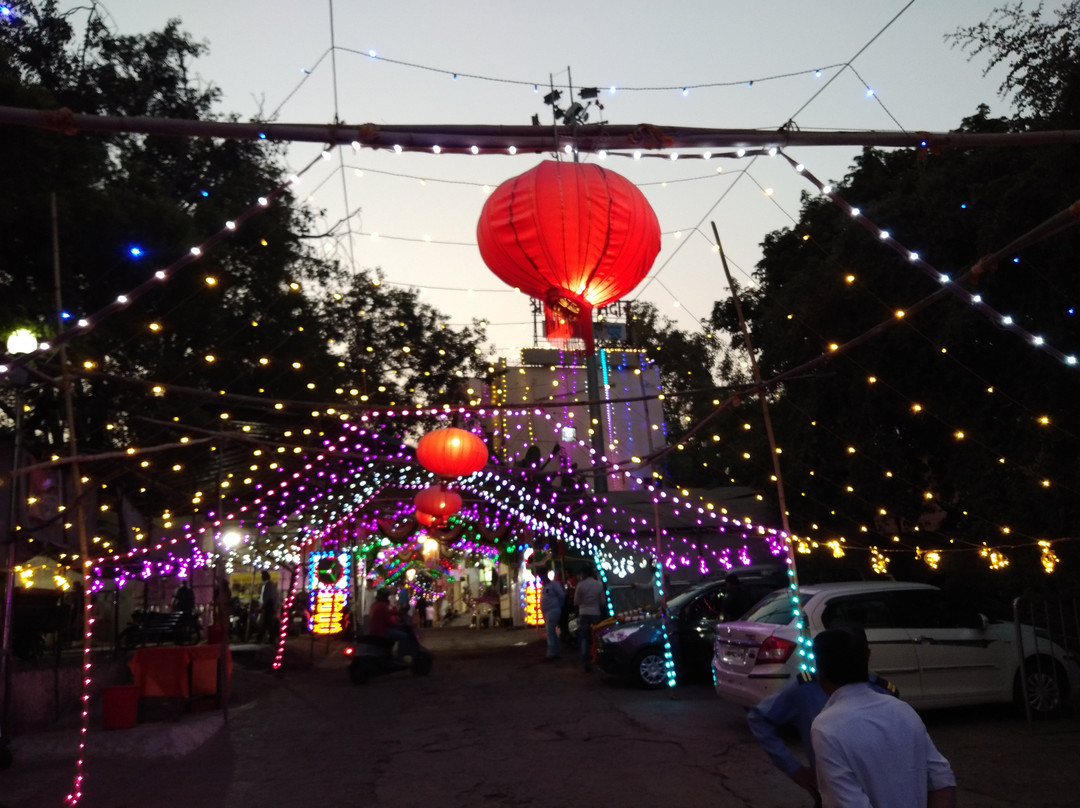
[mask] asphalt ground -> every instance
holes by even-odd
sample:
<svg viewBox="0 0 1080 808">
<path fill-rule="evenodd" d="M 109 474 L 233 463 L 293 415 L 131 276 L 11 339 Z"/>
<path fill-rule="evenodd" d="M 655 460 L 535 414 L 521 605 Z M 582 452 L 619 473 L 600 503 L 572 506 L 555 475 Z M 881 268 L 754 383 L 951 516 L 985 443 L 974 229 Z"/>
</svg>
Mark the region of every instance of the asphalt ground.
<svg viewBox="0 0 1080 808">
<path fill-rule="evenodd" d="M 702 805 L 762 808 L 811 805 L 808 796 L 774 769 L 748 733 L 743 709 L 720 701 L 706 684 L 686 684 L 672 690 L 647 691 L 578 666 L 570 648 L 559 663 L 545 663 L 543 634 L 532 629 L 427 629 L 423 640 L 436 657 L 430 677 L 395 672 L 360 686 L 349 684 L 341 642 L 291 638 L 282 672 L 270 673 L 271 648 L 234 648 L 236 667 L 230 708 L 154 716 L 128 730 L 102 730 L 99 705 L 94 705 L 87 745 L 83 807 L 112 808 L 379 806 L 610 806 Z M 996 706 L 927 712 L 923 715 L 934 741 L 956 770 L 962 807 L 1026 808 L 1079 805 L 1080 722 L 1074 717 L 1029 728 L 1008 706 Z M 59 807 L 72 784 L 78 730 L 71 723 L 13 738 L 14 766 L 0 773 L 1 808 Z"/>
</svg>

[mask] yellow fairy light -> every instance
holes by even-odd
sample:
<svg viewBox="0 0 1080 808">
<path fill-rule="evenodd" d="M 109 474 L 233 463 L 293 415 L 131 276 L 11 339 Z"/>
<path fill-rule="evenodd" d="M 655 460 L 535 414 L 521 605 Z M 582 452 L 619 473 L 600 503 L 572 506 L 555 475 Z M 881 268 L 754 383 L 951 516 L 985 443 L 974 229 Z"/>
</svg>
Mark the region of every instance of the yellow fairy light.
<svg viewBox="0 0 1080 808">
<path fill-rule="evenodd" d="M 923 561 L 932 569 L 937 570 L 941 560 L 941 554 L 937 551 L 928 551 L 923 554 Z"/>
<path fill-rule="evenodd" d="M 870 557 L 872 571 L 877 574 L 886 574 L 890 560 L 875 547 L 871 547 L 870 549 L 871 559 Z"/>
<path fill-rule="evenodd" d="M 803 554 L 809 554 L 811 551 L 810 544 L 803 539 L 799 538 L 796 543 L 796 552 Z"/>
<path fill-rule="evenodd" d="M 1037 542 L 1041 550 L 1041 556 L 1040 560 L 1045 572 L 1049 574 L 1053 573 L 1056 566 L 1060 560 L 1053 551 L 1050 542 L 1046 540 L 1041 540 Z"/>
<path fill-rule="evenodd" d="M 985 547 L 980 551 L 980 555 L 988 561 L 991 570 L 999 570 L 1003 569 L 1009 565 L 1009 560 L 1004 554 L 999 551 Z"/>
<path fill-rule="evenodd" d="M 834 558 L 841 558 L 845 556 L 845 551 L 840 541 L 838 540 L 831 540 L 824 545 L 830 549 Z"/>
</svg>

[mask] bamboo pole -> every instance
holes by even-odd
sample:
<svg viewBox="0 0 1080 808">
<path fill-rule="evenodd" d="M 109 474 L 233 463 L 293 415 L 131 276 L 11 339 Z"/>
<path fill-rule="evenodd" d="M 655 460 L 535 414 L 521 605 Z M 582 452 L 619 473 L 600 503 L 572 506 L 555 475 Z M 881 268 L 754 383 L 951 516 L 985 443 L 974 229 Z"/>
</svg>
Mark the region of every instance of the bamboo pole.
<svg viewBox="0 0 1080 808">
<path fill-rule="evenodd" d="M 1080 129 L 1008 133 L 899 131 L 826 131 L 804 132 L 786 128 L 767 130 L 667 126 L 652 124 L 622 125 L 592 124 L 568 126 L 439 125 L 341 124 L 254 123 L 131 116 L 109 116 L 78 113 L 66 108 L 47 110 L 0 106 L 0 124 L 40 128 L 71 135 L 79 133 L 135 133 L 165 136 L 308 142 L 410 151 L 430 151 L 438 144 L 442 153 L 506 153 L 512 145 L 517 152 L 550 153 L 569 143 L 579 152 L 623 150 L 710 149 L 716 157 L 715 149 L 779 149 L 793 146 L 904 147 L 925 149 L 1080 144 Z"/>
</svg>

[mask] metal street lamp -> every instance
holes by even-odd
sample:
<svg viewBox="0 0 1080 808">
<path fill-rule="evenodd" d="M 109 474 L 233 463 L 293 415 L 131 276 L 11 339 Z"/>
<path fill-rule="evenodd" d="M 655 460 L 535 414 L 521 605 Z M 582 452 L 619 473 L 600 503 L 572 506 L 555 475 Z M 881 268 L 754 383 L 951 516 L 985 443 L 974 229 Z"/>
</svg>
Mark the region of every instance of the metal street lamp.
<svg viewBox="0 0 1080 808">
<path fill-rule="evenodd" d="M 14 408 L 13 449 L 9 487 L 9 513 L 5 559 L 4 590 L 2 634 L 0 638 L 0 683 L 3 687 L 3 698 L 0 710 L 0 750 L 7 752 L 3 748 L 10 736 L 10 715 L 12 672 L 12 618 L 16 545 L 16 530 L 21 500 L 19 496 L 20 480 L 16 473 L 18 468 L 22 446 L 23 416 L 23 392 L 29 376 L 24 368 L 17 366 L 8 370 L 7 378 L 15 394 Z M 18 329 L 7 337 L 6 344 L 7 352 L 11 357 L 35 352 L 39 346 L 35 335 L 27 329 Z"/>
</svg>

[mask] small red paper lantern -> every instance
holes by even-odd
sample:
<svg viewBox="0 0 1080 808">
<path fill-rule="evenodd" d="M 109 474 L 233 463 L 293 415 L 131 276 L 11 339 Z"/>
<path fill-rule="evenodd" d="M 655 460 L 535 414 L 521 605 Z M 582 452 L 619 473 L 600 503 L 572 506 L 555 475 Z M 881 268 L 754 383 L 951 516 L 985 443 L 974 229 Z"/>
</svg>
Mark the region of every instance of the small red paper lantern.
<svg viewBox="0 0 1080 808">
<path fill-rule="evenodd" d="M 431 486 L 415 494 L 414 503 L 418 511 L 444 520 L 459 511 L 462 505 L 462 497 L 454 491 L 444 489 L 440 486 Z"/>
<path fill-rule="evenodd" d="M 418 523 L 425 527 L 441 527 L 445 525 L 445 519 L 419 510 L 417 510 L 415 516 Z"/>
<path fill-rule="evenodd" d="M 418 443 L 416 452 L 418 461 L 426 469 L 442 477 L 457 477 L 471 474 L 483 468 L 488 458 L 488 449 L 479 437 L 471 432 L 454 427 L 447 427 L 434 430 L 424 435 Z"/>
<path fill-rule="evenodd" d="M 640 190 L 622 176 L 593 164 L 545 161 L 523 174 L 501 184 L 486 200 L 477 228 L 479 251 L 488 268 L 503 281 L 545 303 L 545 334 L 549 340 L 565 342 L 571 338 L 584 339 L 586 354 L 593 354 L 592 310 L 627 295 L 646 275 L 660 249 L 660 231 L 656 215 Z"/>
</svg>

